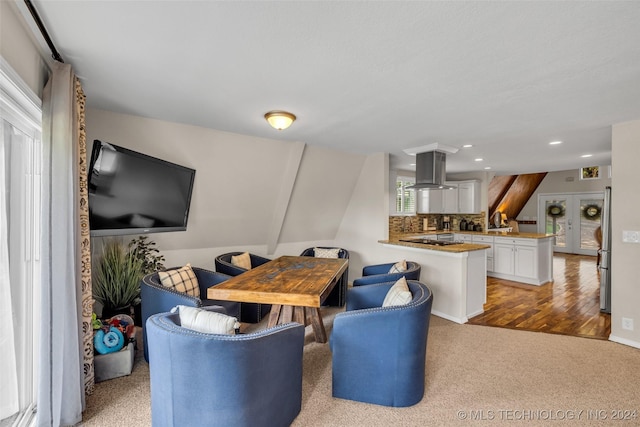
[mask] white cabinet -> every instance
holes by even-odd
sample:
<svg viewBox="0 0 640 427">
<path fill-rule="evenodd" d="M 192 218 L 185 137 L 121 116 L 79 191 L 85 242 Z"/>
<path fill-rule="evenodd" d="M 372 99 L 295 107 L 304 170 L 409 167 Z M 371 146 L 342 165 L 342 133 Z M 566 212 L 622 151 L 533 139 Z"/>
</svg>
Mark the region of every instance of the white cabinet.
<svg viewBox="0 0 640 427">
<path fill-rule="evenodd" d="M 458 213 L 459 199 L 459 192 L 457 184 L 450 183 L 445 183 L 453 188 L 447 189 L 439 190 L 442 194 L 443 213 Z"/>
<path fill-rule="evenodd" d="M 479 181 L 458 181 L 456 182 L 445 182 L 446 185 L 452 187 L 451 189 L 442 189 L 422 190 L 418 192 L 417 201 L 417 213 L 424 213 L 450 214 L 461 213 L 481 213 L 480 200 L 480 185 Z"/>
<path fill-rule="evenodd" d="M 542 239 L 526 238 L 495 237 L 493 247 L 493 270 L 488 272 L 490 276 L 537 285 L 539 285 L 553 280 L 552 273 L 552 252 L 551 239 L 547 238 Z"/>
<path fill-rule="evenodd" d="M 469 243 L 473 242 L 472 241 L 472 235 L 470 234 L 458 233 L 454 233 L 454 241 Z"/>
<path fill-rule="evenodd" d="M 494 269 L 494 236 L 476 235 L 472 235 L 472 242 L 480 244 L 488 245 L 491 247 L 485 251 L 486 254 L 487 272 L 492 272 Z"/>
<path fill-rule="evenodd" d="M 458 209 L 457 213 L 481 213 L 480 198 L 480 185 L 479 181 L 461 181 L 457 183 L 458 191 Z"/>
<path fill-rule="evenodd" d="M 458 190 L 456 184 L 446 183 L 454 188 L 450 189 L 441 189 L 419 190 L 417 199 L 418 201 L 417 212 L 420 213 L 458 213 Z"/>
</svg>

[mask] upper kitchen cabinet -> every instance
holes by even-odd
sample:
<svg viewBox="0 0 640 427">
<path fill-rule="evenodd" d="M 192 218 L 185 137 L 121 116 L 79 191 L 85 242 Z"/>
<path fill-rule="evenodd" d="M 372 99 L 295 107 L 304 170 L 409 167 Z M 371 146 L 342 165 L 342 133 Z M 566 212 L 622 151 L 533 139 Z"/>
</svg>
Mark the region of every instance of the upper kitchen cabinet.
<svg viewBox="0 0 640 427">
<path fill-rule="evenodd" d="M 480 185 L 479 181 L 459 181 L 445 183 L 453 189 L 440 189 L 423 190 L 419 191 L 417 197 L 417 213 L 424 213 L 452 214 L 459 213 L 480 213 Z"/>
<path fill-rule="evenodd" d="M 425 189 L 418 191 L 417 200 L 417 213 L 436 213 L 440 214 L 445 213 L 454 213 L 458 212 L 458 191 L 457 184 L 448 182 L 445 184 L 453 188 L 449 189 Z"/>
<path fill-rule="evenodd" d="M 462 181 L 457 183 L 458 187 L 458 209 L 457 213 L 481 213 L 480 192 L 480 181 Z"/>
</svg>

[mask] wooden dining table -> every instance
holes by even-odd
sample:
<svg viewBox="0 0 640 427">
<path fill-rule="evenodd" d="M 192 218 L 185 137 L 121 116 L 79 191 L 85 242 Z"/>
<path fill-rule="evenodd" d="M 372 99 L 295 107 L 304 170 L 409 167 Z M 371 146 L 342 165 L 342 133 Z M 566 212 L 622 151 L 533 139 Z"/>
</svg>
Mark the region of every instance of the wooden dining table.
<svg viewBox="0 0 640 427">
<path fill-rule="evenodd" d="M 294 321 L 305 325 L 312 324 L 316 342 L 323 343 L 327 342 L 327 336 L 320 312 L 320 308 L 348 266 L 348 259 L 336 258 L 321 258 L 302 256 L 282 256 L 207 289 L 207 299 L 255 303 L 272 304 L 268 322 L 269 327 Z"/>
</svg>

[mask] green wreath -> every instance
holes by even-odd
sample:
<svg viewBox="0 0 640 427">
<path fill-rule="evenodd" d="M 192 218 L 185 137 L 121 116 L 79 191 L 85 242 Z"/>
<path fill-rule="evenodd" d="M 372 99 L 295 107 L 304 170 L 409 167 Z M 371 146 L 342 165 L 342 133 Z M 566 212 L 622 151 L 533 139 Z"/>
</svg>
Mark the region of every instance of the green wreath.
<svg viewBox="0 0 640 427">
<path fill-rule="evenodd" d="M 560 204 L 553 204 L 549 206 L 547 210 L 547 215 L 554 218 L 563 217 L 565 213 L 565 211 L 564 207 Z"/>
<path fill-rule="evenodd" d="M 601 207 L 596 204 L 590 204 L 583 207 L 583 215 L 586 219 L 596 221 L 594 220 L 599 220 L 601 215 Z"/>
</svg>

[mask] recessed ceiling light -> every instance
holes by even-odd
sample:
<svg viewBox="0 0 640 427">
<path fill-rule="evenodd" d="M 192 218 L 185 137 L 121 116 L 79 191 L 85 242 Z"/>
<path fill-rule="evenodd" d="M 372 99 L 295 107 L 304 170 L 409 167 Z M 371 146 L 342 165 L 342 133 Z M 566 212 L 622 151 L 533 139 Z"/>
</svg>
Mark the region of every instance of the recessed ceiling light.
<svg viewBox="0 0 640 427">
<path fill-rule="evenodd" d="M 474 146 L 471 144 L 466 144 L 461 147 L 466 148 L 470 148 Z"/>
<path fill-rule="evenodd" d="M 491 168 L 492 167 L 488 166 L 483 169 L 487 170 L 490 170 Z"/>
<path fill-rule="evenodd" d="M 483 158 L 476 158 L 475 161 L 478 162 L 483 161 Z"/>
<path fill-rule="evenodd" d="M 592 157 L 592 154 L 585 154 L 580 157 L 584 158 Z"/>
<path fill-rule="evenodd" d="M 416 166 L 416 163 L 410 163 L 410 166 Z"/>
<path fill-rule="evenodd" d="M 555 145 L 562 144 L 562 141 L 553 141 L 548 144 L 550 145 Z"/>
</svg>

